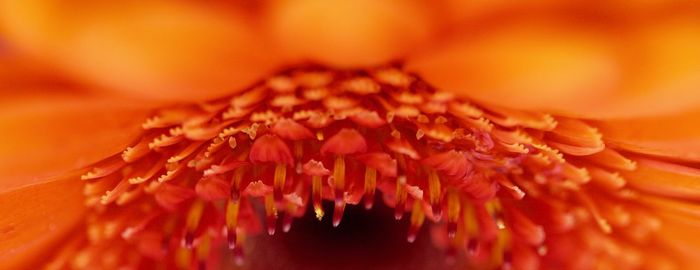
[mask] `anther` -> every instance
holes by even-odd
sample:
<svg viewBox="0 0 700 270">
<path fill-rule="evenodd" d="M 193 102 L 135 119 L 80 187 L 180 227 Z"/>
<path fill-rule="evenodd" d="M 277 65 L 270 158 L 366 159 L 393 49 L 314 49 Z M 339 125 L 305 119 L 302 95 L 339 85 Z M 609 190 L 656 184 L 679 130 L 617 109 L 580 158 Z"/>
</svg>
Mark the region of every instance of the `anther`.
<svg viewBox="0 0 700 270">
<path fill-rule="evenodd" d="M 315 213 L 317 219 L 321 220 L 322 219 L 324 215 L 324 211 L 322 207 L 322 183 L 321 176 L 312 176 L 312 195 L 313 205 Z"/>
<path fill-rule="evenodd" d="M 333 226 L 336 227 L 340 224 L 344 210 L 345 206 L 344 194 L 345 182 L 345 160 L 342 155 L 338 155 L 335 160 L 333 174 L 335 198 L 335 203 L 333 221 Z"/>
<path fill-rule="evenodd" d="M 402 218 L 405 211 L 405 206 L 408 193 L 406 188 L 407 180 L 405 175 L 400 175 L 396 181 L 396 200 L 395 211 L 394 215 L 396 220 L 400 220 Z"/>
<path fill-rule="evenodd" d="M 210 250 L 211 241 L 209 235 L 205 234 L 206 235 L 203 235 L 201 240 L 199 244 L 196 249 L 196 255 L 198 264 L 198 268 L 203 270 L 206 269 L 206 262 L 209 256 Z"/>
<path fill-rule="evenodd" d="M 264 199 L 265 207 L 266 219 L 268 234 L 270 235 L 275 235 L 277 216 L 277 211 L 274 198 L 272 194 L 266 194 Z"/>
<path fill-rule="evenodd" d="M 287 171 L 286 165 L 282 163 L 278 163 L 275 168 L 274 177 L 274 191 L 273 189 L 274 197 L 276 202 L 281 202 L 283 198 L 283 189 L 285 185 L 286 177 L 286 169 Z"/>
<path fill-rule="evenodd" d="M 441 219 L 442 213 L 442 209 L 440 204 L 441 194 L 441 185 L 439 176 L 435 170 L 431 170 L 428 177 L 429 185 L 429 201 L 431 205 L 434 218 L 438 221 Z"/>
<path fill-rule="evenodd" d="M 238 218 L 240 205 L 240 201 L 229 200 L 227 205 L 226 212 L 226 228 L 228 245 L 229 249 L 234 249 L 236 244 L 237 238 L 236 231 L 238 222 Z"/>
<path fill-rule="evenodd" d="M 413 243 L 415 241 L 417 234 L 424 222 L 425 216 L 423 211 L 422 200 L 414 200 L 414 202 L 411 214 L 411 221 L 410 226 L 408 231 L 407 240 L 409 243 Z"/>
<path fill-rule="evenodd" d="M 370 209 L 373 207 L 376 187 L 377 183 L 377 170 L 371 167 L 367 166 L 365 170 L 364 195 L 363 200 L 364 198 L 364 203 L 365 209 Z"/>
<path fill-rule="evenodd" d="M 240 200 L 241 180 L 242 182 L 243 175 L 245 172 L 245 168 L 241 167 L 235 170 L 233 175 L 232 180 L 231 190 L 230 197 L 232 201 L 236 201 Z"/>
<path fill-rule="evenodd" d="M 203 201 L 197 199 L 191 206 L 187 216 L 186 223 L 186 229 L 184 242 L 184 246 L 189 249 L 193 248 L 194 234 L 199 225 L 200 221 L 202 217 L 205 205 Z"/>
<path fill-rule="evenodd" d="M 454 189 L 448 190 L 447 199 L 447 216 L 448 214 L 447 225 L 448 237 L 455 238 L 457 230 L 457 223 L 460 217 L 461 203 L 458 192 Z"/>
</svg>

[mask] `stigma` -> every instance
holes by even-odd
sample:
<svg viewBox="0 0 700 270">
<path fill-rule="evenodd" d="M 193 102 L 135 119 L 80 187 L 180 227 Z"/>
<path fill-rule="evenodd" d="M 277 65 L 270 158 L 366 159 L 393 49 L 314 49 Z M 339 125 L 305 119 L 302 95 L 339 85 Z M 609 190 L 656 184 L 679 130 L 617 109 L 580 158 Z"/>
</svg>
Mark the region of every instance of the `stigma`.
<svg viewBox="0 0 700 270">
<path fill-rule="evenodd" d="M 449 253 L 468 258 L 473 264 L 493 268 L 536 269 L 542 259 L 557 248 L 548 241 L 548 235 L 572 232 L 606 243 L 607 247 L 624 245 L 630 240 L 611 236 L 616 227 L 625 229 L 619 218 L 636 213 L 650 217 L 641 209 L 625 208 L 625 180 L 615 173 L 634 169 L 634 163 L 615 150 L 606 147 L 598 131 L 584 121 L 536 112 L 517 111 L 467 100 L 436 89 L 396 65 L 366 70 L 344 71 L 312 67 L 292 68 L 262 81 L 235 95 L 203 103 L 177 106 L 161 110 L 143 124 L 143 137 L 122 153 L 101 162 L 84 175 L 86 203 L 91 208 L 86 226 L 88 233 L 75 252 L 87 268 L 155 265 L 183 269 L 216 267 L 222 257 L 233 257 L 237 263 L 246 263 L 242 256 L 249 236 L 290 231 L 295 219 L 309 213 L 319 219 L 331 218 L 334 226 L 341 226 L 345 207 L 361 204 L 370 212 L 376 202 L 393 208 L 396 220 L 409 216 L 407 242 L 413 242 L 419 234 L 430 234 L 421 227 L 433 227 L 432 242 Z M 334 203 L 332 214 L 323 211 L 323 200 Z M 597 253 L 609 252 L 603 247 L 589 245 Z M 98 254 L 119 254 L 108 260 Z"/>
</svg>

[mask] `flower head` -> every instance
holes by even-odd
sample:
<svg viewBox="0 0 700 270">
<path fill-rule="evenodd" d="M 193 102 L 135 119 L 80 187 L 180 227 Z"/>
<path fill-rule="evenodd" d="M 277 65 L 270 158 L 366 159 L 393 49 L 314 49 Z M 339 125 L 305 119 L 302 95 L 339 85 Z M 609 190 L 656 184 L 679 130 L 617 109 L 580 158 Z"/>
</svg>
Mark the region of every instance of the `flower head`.
<svg viewBox="0 0 700 270">
<path fill-rule="evenodd" d="M 421 242 L 421 236 L 450 260 L 478 268 L 550 269 L 623 269 L 681 267 L 694 264 L 699 241 L 688 235 L 697 224 L 698 130 L 694 125 L 698 103 L 698 49 L 696 7 L 687 3 L 599 4 L 538 2 L 530 4 L 465 4 L 455 1 L 300 1 L 277 1 L 256 5 L 175 3 L 58 5 L 47 0 L 29 4 L 2 1 L 2 36 L 10 45 L 0 53 L 11 74 L 0 79 L 13 87 L 62 86 L 59 93 L 36 91 L 20 99 L 14 93 L 0 93 L 16 103 L 3 109 L 0 159 L 8 168 L 0 185 L 0 206 L 8 222 L 0 222 L 0 232 L 8 241 L 0 246 L 7 268 L 33 268 L 28 259 L 46 252 L 48 267 L 87 269 L 147 268 L 223 268 L 232 261 L 243 265 L 261 258 L 246 255 L 264 232 L 275 235 L 279 224 L 285 233 L 312 211 L 321 222 L 330 214 L 334 227 L 353 221 L 352 206 L 362 203 L 366 209 L 389 207 L 397 221 L 407 217 L 405 240 Z M 95 16 L 77 15 L 89 7 Z M 334 209 L 327 216 L 324 201 Z"/>
</svg>

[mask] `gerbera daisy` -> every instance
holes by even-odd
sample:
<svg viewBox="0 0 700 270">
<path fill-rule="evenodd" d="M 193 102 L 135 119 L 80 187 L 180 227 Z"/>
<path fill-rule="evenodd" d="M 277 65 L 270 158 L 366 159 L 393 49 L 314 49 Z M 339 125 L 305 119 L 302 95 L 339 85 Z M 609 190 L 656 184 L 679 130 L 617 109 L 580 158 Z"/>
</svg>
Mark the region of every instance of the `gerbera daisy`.
<svg viewBox="0 0 700 270">
<path fill-rule="evenodd" d="M 41 1 L 1 1 L 0 12 L 1 109 L 0 166 L 0 269 L 216 269 L 234 267 L 253 269 L 363 268 L 572 269 L 667 269 L 691 267 L 697 263 L 700 190 L 700 130 L 697 126 L 700 106 L 700 7 L 692 2 L 653 3 L 564 3 L 545 1 L 515 4 L 450 1 L 342 1 L 301 0 L 252 3 L 119 2 L 100 3 Z"/>
</svg>

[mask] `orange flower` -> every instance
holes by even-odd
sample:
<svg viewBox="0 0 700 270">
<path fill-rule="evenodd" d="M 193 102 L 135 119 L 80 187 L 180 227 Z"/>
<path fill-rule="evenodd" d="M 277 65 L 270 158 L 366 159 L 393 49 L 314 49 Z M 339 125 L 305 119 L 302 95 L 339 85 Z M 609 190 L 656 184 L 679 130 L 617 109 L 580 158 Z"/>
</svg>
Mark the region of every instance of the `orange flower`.
<svg viewBox="0 0 700 270">
<path fill-rule="evenodd" d="M 91 268 L 217 267 L 225 256 L 241 257 L 245 240 L 262 230 L 255 214 L 264 213 L 268 234 L 274 234 L 278 217 L 286 231 L 310 204 L 319 220 L 325 216 L 322 200 L 333 201 L 333 225 L 339 225 L 349 203 L 373 207 L 376 189 L 399 220 L 409 211 L 408 240 L 430 233 L 420 229 L 430 223 L 434 245 L 476 267 L 528 269 L 583 269 L 686 268 L 697 265 L 700 239 L 692 234 L 699 226 L 700 172 L 700 92 L 700 8 L 692 1 L 625 3 L 538 1 L 514 4 L 497 1 L 399 1 L 283 0 L 260 3 L 214 1 L 203 4 L 164 1 L 108 3 L 0 0 L 0 208 L 0 268 Z"/>
</svg>

